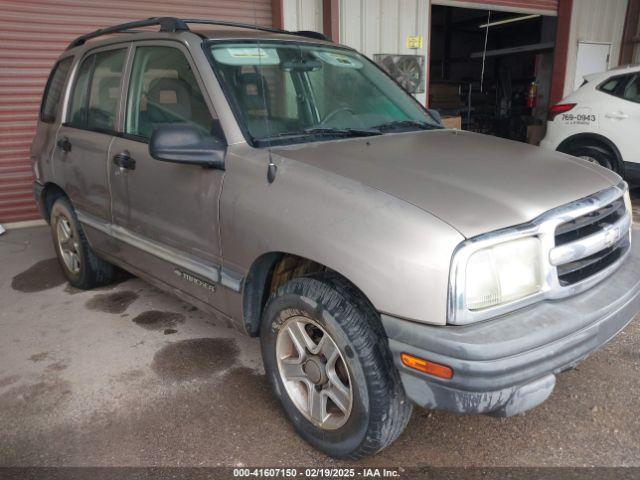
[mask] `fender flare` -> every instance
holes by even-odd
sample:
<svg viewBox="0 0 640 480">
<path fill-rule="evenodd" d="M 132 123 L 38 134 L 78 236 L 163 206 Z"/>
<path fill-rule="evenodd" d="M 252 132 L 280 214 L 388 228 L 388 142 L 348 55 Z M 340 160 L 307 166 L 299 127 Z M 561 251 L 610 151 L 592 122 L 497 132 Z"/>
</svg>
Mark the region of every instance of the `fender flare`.
<svg viewBox="0 0 640 480">
<path fill-rule="evenodd" d="M 42 215 L 44 219 L 47 223 L 50 223 L 50 215 L 53 204 L 58 198 L 62 197 L 69 198 L 66 192 L 57 184 L 53 182 L 47 182 L 41 186 L 41 190 L 37 193 L 40 197 L 36 199 Z"/>
</svg>

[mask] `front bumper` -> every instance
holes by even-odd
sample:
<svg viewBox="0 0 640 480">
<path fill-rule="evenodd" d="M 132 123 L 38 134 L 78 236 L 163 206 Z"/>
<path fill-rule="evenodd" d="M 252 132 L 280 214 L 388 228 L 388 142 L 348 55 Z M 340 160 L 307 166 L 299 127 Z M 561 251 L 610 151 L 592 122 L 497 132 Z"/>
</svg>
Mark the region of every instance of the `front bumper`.
<svg viewBox="0 0 640 480">
<path fill-rule="evenodd" d="M 625 327 L 640 309 L 640 228 L 632 231 L 632 249 L 623 265 L 609 277 L 592 288 L 576 296 L 557 301 L 544 301 L 495 319 L 467 326 L 430 326 L 382 315 L 382 319 L 389 341 L 389 345 L 408 397 L 415 403 L 427 408 L 447 410 L 462 413 L 488 413 L 501 416 L 510 416 L 537 406 L 551 394 L 555 385 L 555 375 L 572 367 L 602 346 Z M 451 367 L 455 373 L 451 380 L 440 379 L 405 367 L 399 360 L 403 352 Z"/>
</svg>

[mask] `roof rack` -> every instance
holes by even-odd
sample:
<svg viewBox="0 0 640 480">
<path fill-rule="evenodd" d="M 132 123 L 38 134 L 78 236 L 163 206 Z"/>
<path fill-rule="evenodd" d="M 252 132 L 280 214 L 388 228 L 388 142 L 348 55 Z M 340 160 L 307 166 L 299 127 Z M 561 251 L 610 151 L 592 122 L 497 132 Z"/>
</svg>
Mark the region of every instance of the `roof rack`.
<svg viewBox="0 0 640 480">
<path fill-rule="evenodd" d="M 235 27 L 282 34 L 302 36 L 315 39 L 330 41 L 330 39 L 320 32 L 310 31 L 290 31 L 250 24 L 226 21 L 195 19 L 182 19 L 171 17 L 154 17 L 143 20 L 134 21 L 100 29 L 78 37 L 70 43 L 67 49 L 70 49 L 85 44 L 87 40 L 110 34 L 119 33 L 134 33 L 134 29 L 144 27 L 160 25 L 160 32 L 171 32 L 190 31 L 188 24 L 197 24 Z"/>
</svg>

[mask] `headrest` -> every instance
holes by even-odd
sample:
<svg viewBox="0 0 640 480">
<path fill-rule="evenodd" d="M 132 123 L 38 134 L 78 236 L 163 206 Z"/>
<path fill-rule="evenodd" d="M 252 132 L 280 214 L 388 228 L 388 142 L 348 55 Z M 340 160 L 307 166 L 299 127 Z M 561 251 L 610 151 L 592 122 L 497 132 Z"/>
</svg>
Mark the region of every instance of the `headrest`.
<svg viewBox="0 0 640 480">
<path fill-rule="evenodd" d="M 240 89 L 240 97 L 241 101 L 244 105 L 245 110 L 250 111 L 254 111 L 258 110 L 263 111 L 265 110 L 265 103 L 269 105 L 269 95 L 268 84 L 264 76 L 261 74 L 253 72 L 247 72 L 238 74 L 238 82 Z"/>
<path fill-rule="evenodd" d="M 149 102 L 148 105 L 148 110 L 151 121 L 164 123 L 171 122 L 176 122 L 180 120 L 186 121 L 191 119 L 191 88 L 183 79 L 164 77 L 153 80 L 150 85 L 147 97 Z"/>
<path fill-rule="evenodd" d="M 119 101 L 120 95 L 120 77 L 115 76 L 113 77 L 109 77 L 103 78 L 100 82 L 98 87 L 100 96 L 100 101 L 102 105 L 106 106 L 110 104 L 115 104 Z"/>
</svg>

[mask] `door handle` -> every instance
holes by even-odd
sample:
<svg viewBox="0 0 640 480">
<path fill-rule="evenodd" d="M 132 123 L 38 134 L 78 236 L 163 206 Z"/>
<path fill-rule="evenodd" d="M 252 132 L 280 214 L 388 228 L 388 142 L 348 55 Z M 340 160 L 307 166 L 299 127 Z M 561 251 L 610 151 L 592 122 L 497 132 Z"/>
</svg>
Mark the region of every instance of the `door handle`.
<svg viewBox="0 0 640 480">
<path fill-rule="evenodd" d="M 622 112 L 613 112 L 615 113 L 611 113 L 605 114 L 606 119 L 607 118 L 619 120 L 627 119 L 630 116 Z"/>
<path fill-rule="evenodd" d="M 136 161 L 131 157 L 129 152 L 125 150 L 122 152 L 113 156 L 113 163 L 117 166 L 123 169 L 133 170 L 135 169 Z"/>
<path fill-rule="evenodd" d="M 68 138 L 66 136 L 59 139 L 56 144 L 58 148 L 64 152 L 70 152 L 72 148 L 72 146 Z"/>
</svg>

